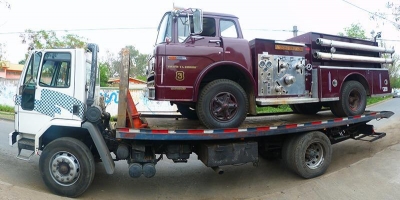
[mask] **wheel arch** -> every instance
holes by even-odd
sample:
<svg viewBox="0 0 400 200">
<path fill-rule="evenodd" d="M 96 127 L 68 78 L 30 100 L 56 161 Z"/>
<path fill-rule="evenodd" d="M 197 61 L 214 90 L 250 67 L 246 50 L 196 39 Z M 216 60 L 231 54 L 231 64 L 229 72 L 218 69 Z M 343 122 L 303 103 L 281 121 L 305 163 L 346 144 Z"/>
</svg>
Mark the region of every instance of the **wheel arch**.
<svg viewBox="0 0 400 200">
<path fill-rule="evenodd" d="M 51 125 L 39 138 L 39 144 L 38 148 L 39 150 L 43 150 L 47 144 L 48 144 L 56 139 L 63 137 L 69 137 L 74 138 L 81 141 L 90 149 L 92 149 L 93 141 L 88 130 L 80 127 L 61 126 L 59 125 Z"/>
<path fill-rule="evenodd" d="M 84 124 L 79 123 L 80 126 L 72 126 L 62 125 L 58 123 L 53 124 L 48 126 L 42 134 L 36 136 L 35 141 L 35 145 L 37 150 L 44 150 L 45 146 L 56 139 L 64 137 L 69 137 L 77 139 L 81 141 L 90 149 L 92 153 L 98 153 L 101 159 L 108 174 L 113 174 L 115 167 L 115 165 L 108 148 L 100 132 L 97 127 L 93 124 L 88 122 L 82 123 Z"/>
<path fill-rule="evenodd" d="M 351 74 L 350 74 L 346 77 L 345 78 L 343 82 L 344 84 L 344 82 L 353 80 L 361 83 L 363 86 L 366 92 L 367 96 L 370 96 L 371 94 L 371 90 L 370 85 L 364 75 L 363 75 L 359 73 L 353 73 Z M 342 91 L 343 84 L 341 85 L 341 89 Z"/>
<path fill-rule="evenodd" d="M 240 85 L 246 92 L 249 103 L 249 108 L 248 110 L 250 114 L 255 114 L 255 103 L 256 85 L 255 81 L 253 77 L 249 71 L 243 66 L 235 62 L 217 62 L 209 66 L 202 71 L 197 78 L 194 85 L 194 101 L 197 102 L 198 100 L 199 94 L 202 88 L 208 83 L 214 80 L 221 79 L 228 79 L 234 81 Z"/>
</svg>

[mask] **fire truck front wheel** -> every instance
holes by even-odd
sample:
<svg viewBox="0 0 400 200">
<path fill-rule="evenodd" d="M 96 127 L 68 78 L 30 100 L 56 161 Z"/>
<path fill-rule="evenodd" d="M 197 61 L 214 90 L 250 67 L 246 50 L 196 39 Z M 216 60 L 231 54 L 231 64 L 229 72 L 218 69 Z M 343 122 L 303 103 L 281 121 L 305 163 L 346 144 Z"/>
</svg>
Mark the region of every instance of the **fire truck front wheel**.
<svg viewBox="0 0 400 200">
<path fill-rule="evenodd" d="M 209 83 L 201 90 L 196 109 L 199 120 L 208 128 L 235 128 L 240 126 L 246 117 L 248 109 L 248 101 L 247 96 L 245 92 L 241 86 L 237 83 L 233 81 L 226 79 L 219 79 L 213 81 Z"/>
<path fill-rule="evenodd" d="M 182 104 L 176 104 L 179 112 L 180 112 L 182 116 L 190 120 L 198 120 L 197 114 L 195 109 L 192 107 L 188 105 Z"/>
<path fill-rule="evenodd" d="M 85 144 L 75 138 L 64 137 L 55 140 L 46 145 L 40 157 L 39 166 L 42 178 L 47 187 L 53 192 L 59 195 L 69 197 L 76 197 L 85 192 L 92 182 L 95 174 L 95 164 L 93 156 L 91 152 Z"/>
</svg>

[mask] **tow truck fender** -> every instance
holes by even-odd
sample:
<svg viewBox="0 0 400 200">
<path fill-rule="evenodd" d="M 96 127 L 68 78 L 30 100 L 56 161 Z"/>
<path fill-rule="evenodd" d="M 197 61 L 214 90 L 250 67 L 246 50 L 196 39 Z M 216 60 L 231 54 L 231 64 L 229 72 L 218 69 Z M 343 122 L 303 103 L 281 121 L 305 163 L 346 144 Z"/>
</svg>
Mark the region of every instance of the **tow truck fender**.
<svg viewBox="0 0 400 200">
<path fill-rule="evenodd" d="M 115 164 L 112 158 L 109 150 L 100 132 L 96 127 L 95 125 L 89 122 L 84 122 L 81 127 L 87 129 L 90 134 L 93 141 L 97 149 L 103 163 L 106 170 L 107 174 L 113 174 L 115 169 Z"/>
<path fill-rule="evenodd" d="M 40 144 L 38 143 L 41 141 L 40 139 L 42 136 L 50 127 L 55 126 L 74 127 L 81 127 L 81 121 L 75 120 L 56 119 L 52 119 L 52 120 L 45 124 L 35 135 L 35 152 L 37 155 L 39 148 Z"/>
</svg>

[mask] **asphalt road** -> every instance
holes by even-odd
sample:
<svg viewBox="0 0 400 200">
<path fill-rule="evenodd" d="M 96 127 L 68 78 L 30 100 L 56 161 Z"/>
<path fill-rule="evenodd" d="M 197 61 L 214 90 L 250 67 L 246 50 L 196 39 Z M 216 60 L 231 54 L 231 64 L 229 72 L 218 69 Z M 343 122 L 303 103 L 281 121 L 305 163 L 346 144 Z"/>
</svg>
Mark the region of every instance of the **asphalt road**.
<svg viewBox="0 0 400 200">
<path fill-rule="evenodd" d="M 128 174 L 128 164 L 124 161 L 116 162 L 116 171 L 114 175 L 107 175 L 100 162 L 96 167 L 96 176 L 90 188 L 82 195 L 79 199 L 126 199 L 130 198 L 141 199 L 226 199 L 258 198 L 293 199 L 284 192 L 293 190 L 297 191 L 325 177 L 340 178 L 336 172 L 350 167 L 366 158 L 370 158 L 376 154 L 400 142 L 400 135 L 397 130 L 399 123 L 400 114 L 394 114 L 390 119 L 369 122 L 376 127 L 376 131 L 387 132 L 387 137 L 372 143 L 350 140 L 334 145 L 332 162 L 326 174 L 315 179 L 307 180 L 301 178 L 287 170 L 279 160 L 269 161 L 261 159 L 257 168 L 250 164 L 223 167 L 225 173 L 221 175 L 206 167 L 198 160 L 196 156 L 192 155 L 188 162 L 183 164 L 175 164 L 171 161 L 166 159 L 159 162 L 156 167 L 157 173 L 155 177 L 149 179 L 142 177 L 138 179 L 131 179 Z M 8 133 L 13 130 L 13 122 L 0 120 L 0 157 L 0 198 L 11 199 L 27 198 L 32 199 L 55 198 L 47 189 L 41 179 L 38 167 L 38 156 L 34 156 L 30 161 L 23 161 L 15 158 L 17 151 L 16 146 L 10 147 L 8 143 Z M 400 98 L 396 98 L 368 108 L 370 110 L 389 110 L 396 113 L 400 113 Z M 338 196 L 339 199 L 360 199 L 356 197 Z M 336 181 L 330 185 L 326 182 L 326 187 L 338 187 Z M 319 195 L 318 199 L 328 199 L 328 196 Z M 370 187 L 375 187 L 373 182 Z"/>
</svg>

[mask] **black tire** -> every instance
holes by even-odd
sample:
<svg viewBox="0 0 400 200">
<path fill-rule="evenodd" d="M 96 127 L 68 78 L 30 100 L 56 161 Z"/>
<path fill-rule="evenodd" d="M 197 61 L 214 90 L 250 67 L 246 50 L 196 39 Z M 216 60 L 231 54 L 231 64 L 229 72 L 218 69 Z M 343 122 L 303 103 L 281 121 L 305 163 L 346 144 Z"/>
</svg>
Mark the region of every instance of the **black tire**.
<svg viewBox="0 0 400 200">
<path fill-rule="evenodd" d="M 182 116 L 190 120 L 198 120 L 198 116 L 197 115 L 196 110 L 188 105 L 182 104 L 176 104 L 178 109 L 178 112 L 180 112 Z"/>
<path fill-rule="evenodd" d="M 47 187 L 54 193 L 62 196 L 71 197 L 76 197 L 85 192 L 92 182 L 95 174 L 95 164 L 93 156 L 87 146 L 78 139 L 65 137 L 54 140 L 45 147 L 40 157 L 39 166 L 42 178 Z"/>
<path fill-rule="evenodd" d="M 331 161 L 332 155 L 332 150 L 330 141 L 327 136 L 323 133 L 318 131 L 314 131 L 304 134 L 300 135 L 293 140 L 291 144 L 294 148 L 289 148 L 290 152 L 288 152 L 288 164 L 292 170 L 302 177 L 305 178 L 311 178 L 319 176 L 323 174 L 327 169 Z"/>
<path fill-rule="evenodd" d="M 330 109 L 332 113 L 336 116 L 341 117 L 341 116 L 345 116 L 346 115 L 342 112 L 344 111 L 339 108 L 338 107 L 338 102 L 332 102 L 330 105 Z"/>
<path fill-rule="evenodd" d="M 365 89 L 362 84 L 356 81 L 346 81 L 343 85 L 341 92 L 339 101 L 335 102 L 332 103 L 331 110 L 335 110 L 333 112 L 336 116 L 341 117 L 360 115 L 364 113 L 365 111 L 367 98 Z"/>
<path fill-rule="evenodd" d="M 282 148 L 282 153 L 281 151 L 282 156 L 282 160 L 284 164 L 288 169 L 293 170 L 292 168 L 292 164 L 294 153 L 293 155 L 294 150 L 294 146 L 293 144 L 297 137 L 295 136 L 297 135 L 293 135 L 291 136 L 287 136 L 287 137 L 284 142 Z"/>
<path fill-rule="evenodd" d="M 319 112 L 322 108 L 322 104 L 320 103 L 309 103 L 305 104 L 295 104 L 294 106 L 295 108 L 300 114 L 313 115 Z"/>
<path fill-rule="evenodd" d="M 248 109 L 248 100 L 245 92 L 241 86 L 237 83 L 233 81 L 225 79 L 218 79 L 220 80 L 215 80 L 207 84 L 202 90 L 199 97 L 197 104 L 196 111 L 200 121 L 208 128 L 235 128 L 240 126 L 246 117 Z"/>
<path fill-rule="evenodd" d="M 295 105 L 296 104 L 289 104 L 289 107 L 292 109 L 293 113 L 299 114 L 300 113 L 297 109 Z"/>
</svg>

